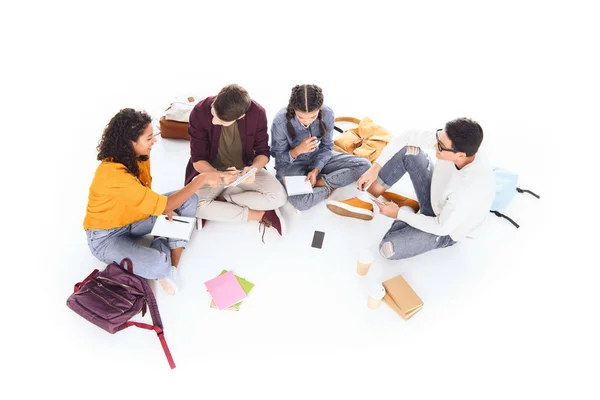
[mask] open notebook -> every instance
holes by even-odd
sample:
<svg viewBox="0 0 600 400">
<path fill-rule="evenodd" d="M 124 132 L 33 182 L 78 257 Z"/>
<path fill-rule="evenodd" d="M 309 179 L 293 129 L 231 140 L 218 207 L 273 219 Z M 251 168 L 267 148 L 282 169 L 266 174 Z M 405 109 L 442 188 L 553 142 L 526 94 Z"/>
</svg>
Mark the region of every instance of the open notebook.
<svg viewBox="0 0 600 400">
<path fill-rule="evenodd" d="M 176 239 L 189 240 L 194 229 L 197 228 L 197 221 L 195 217 L 174 216 L 173 221 L 169 221 L 165 214 L 157 217 L 153 228 L 150 234 L 156 236 L 162 236 Z"/>
<path fill-rule="evenodd" d="M 306 176 L 284 176 L 284 181 L 288 195 L 291 196 L 300 194 L 313 193 L 313 189 L 310 182 L 306 180 Z"/>
</svg>

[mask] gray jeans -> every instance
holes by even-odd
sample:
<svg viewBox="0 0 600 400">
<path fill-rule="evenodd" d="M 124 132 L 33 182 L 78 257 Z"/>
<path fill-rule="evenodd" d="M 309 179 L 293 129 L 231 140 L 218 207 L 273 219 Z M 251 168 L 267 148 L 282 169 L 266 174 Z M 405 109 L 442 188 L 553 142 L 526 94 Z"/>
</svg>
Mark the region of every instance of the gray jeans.
<svg viewBox="0 0 600 400">
<path fill-rule="evenodd" d="M 408 173 L 414 188 L 420 207 L 420 213 L 427 216 L 435 217 L 431 204 L 431 185 L 433 170 L 433 165 L 428 155 L 419 148 L 417 154 L 407 154 L 405 146 L 393 156 L 380 170 L 377 181 L 387 190 L 401 179 L 404 174 Z M 402 221 L 396 220 L 384 236 L 379 246 L 380 254 L 389 259 L 402 259 L 411 257 L 431 250 L 450 246 L 456 243 L 449 235 L 439 236 L 419 230 Z"/>
<path fill-rule="evenodd" d="M 154 238 L 149 248 L 137 243 L 137 239 L 150 233 L 156 220 L 157 216 L 151 216 L 147 218 L 122 227 L 105 230 L 101 229 L 92 229 L 86 230 L 88 245 L 93 255 L 104 263 L 108 264 L 114 261 L 118 262 L 127 257 L 133 262 L 133 273 L 147 279 L 159 279 L 168 275 L 171 264 L 171 257 L 170 250 L 175 248 L 186 247 L 188 241 L 162 237 Z M 174 211 L 179 215 L 189 217 L 195 217 L 198 199 L 195 193 Z"/>
<path fill-rule="evenodd" d="M 320 172 L 317 179 L 322 178 L 326 185 L 333 189 L 344 187 L 358 180 L 359 177 L 371 167 L 371 163 L 367 160 L 363 158 L 347 154 L 334 153 L 334 154 Z M 288 201 L 298 210 L 303 211 L 308 209 L 328 198 L 329 194 L 327 187 L 315 187 L 312 193 L 289 196 Z M 283 176 L 296 176 L 307 175 L 310 171 L 309 166 L 310 160 L 299 160 L 292 163 L 278 168 L 277 173 L 277 178 L 283 183 Z"/>
</svg>

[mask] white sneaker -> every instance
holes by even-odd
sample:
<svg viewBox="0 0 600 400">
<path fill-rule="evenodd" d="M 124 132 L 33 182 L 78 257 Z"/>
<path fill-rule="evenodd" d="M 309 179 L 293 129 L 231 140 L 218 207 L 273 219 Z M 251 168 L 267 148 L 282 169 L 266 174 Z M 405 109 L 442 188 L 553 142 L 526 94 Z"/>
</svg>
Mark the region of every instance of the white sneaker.
<svg viewBox="0 0 600 400">
<path fill-rule="evenodd" d="M 171 266 L 169 272 L 168 276 L 159 279 L 160 284 L 167 294 L 172 295 L 176 294 L 179 290 L 179 273 L 177 268 Z"/>
</svg>

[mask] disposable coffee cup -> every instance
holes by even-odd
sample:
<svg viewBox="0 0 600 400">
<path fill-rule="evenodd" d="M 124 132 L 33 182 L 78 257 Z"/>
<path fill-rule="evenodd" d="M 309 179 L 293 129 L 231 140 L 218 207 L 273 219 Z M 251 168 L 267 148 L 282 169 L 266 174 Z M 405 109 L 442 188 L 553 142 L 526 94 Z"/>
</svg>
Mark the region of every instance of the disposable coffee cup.
<svg viewBox="0 0 600 400">
<path fill-rule="evenodd" d="M 373 284 L 369 289 L 368 302 L 368 306 L 370 309 L 374 309 L 378 308 L 382 301 L 382 300 L 386 293 L 385 289 L 382 284 Z"/>
<path fill-rule="evenodd" d="M 357 262 L 357 273 L 362 276 L 367 274 L 372 263 L 374 258 L 373 253 L 369 250 L 363 249 L 359 254 Z"/>
</svg>

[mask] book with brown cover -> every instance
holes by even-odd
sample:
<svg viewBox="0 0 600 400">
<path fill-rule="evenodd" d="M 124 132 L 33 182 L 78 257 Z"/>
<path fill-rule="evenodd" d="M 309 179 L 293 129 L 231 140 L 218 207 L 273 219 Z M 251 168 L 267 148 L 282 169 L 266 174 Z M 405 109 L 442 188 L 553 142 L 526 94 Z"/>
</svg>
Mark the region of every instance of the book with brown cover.
<svg viewBox="0 0 600 400">
<path fill-rule="evenodd" d="M 423 302 L 420 298 L 402 276 L 400 275 L 383 282 L 383 285 L 386 290 L 386 294 L 383 300 L 395 311 L 406 320 L 410 318 L 423 307 Z"/>
</svg>

